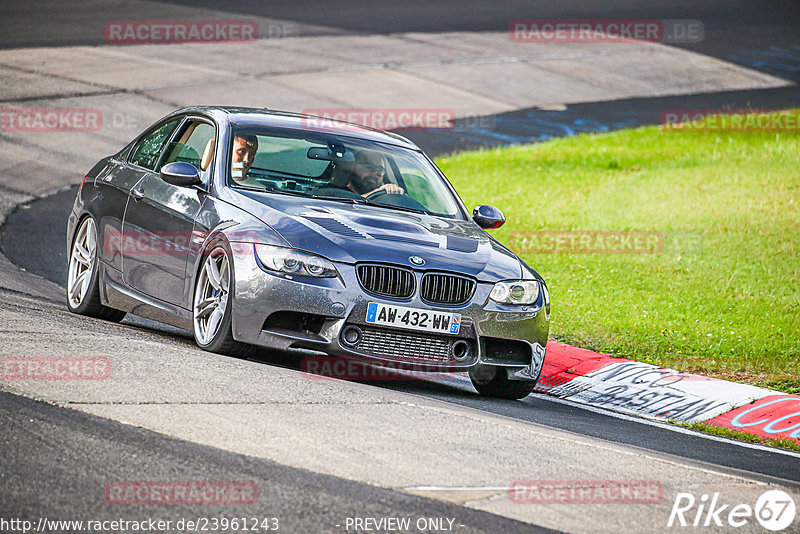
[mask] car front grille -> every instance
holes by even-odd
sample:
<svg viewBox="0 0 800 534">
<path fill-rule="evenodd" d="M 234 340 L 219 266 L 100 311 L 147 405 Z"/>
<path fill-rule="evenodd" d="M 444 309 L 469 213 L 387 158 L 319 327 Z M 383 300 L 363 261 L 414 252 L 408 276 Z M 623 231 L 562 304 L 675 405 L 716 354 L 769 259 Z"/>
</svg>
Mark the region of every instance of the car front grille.
<svg viewBox="0 0 800 534">
<path fill-rule="evenodd" d="M 444 304 L 453 305 L 466 303 L 471 299 L 474 293 L 476 284 L 474 280 L 457 276 L 442 274 L 429 273 L 423 277 L 421 285 L 421 297 L 424 301 L 435 304 Z"/>
<path fill-rule="evenodd" d="M 452 357 L 452 344 L 461 341 L 457 338 L 448 338 L 421 333 L 393 331 L 386 329 L 361 326 L 361 339 L 351 349 L 366 355 L 396 360 L 429 362 L 436 363 L 463 364 L 474 359 L 474 344 L 467 340 L 469 356 L 458 361 Z"/>
<path fill-rule="evenodd" d="M 415 278 L 413 272 L 404 269 L 382 265 L 361 265 L 357 267 L 357 273 L 359 281 L 363 288 L 368 292 L 381 296 L 396 298 L 409 298 L 415 293 Z"/>
</svg>

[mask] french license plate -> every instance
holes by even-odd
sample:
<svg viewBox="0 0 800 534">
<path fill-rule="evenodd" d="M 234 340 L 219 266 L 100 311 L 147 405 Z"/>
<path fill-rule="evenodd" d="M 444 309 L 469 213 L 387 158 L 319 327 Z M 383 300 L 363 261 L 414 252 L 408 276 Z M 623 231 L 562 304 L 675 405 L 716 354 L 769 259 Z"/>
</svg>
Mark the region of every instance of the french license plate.
<svg viewBox="0 0 800 534">
<path fill-rule="evenodd" d="M 367 306 L 366 323 L 384 325 L 407 329 L 438 333 L 458 334 L 461 322 L 461 314 L 417 309 L 371 302 Z"/>
</svg>

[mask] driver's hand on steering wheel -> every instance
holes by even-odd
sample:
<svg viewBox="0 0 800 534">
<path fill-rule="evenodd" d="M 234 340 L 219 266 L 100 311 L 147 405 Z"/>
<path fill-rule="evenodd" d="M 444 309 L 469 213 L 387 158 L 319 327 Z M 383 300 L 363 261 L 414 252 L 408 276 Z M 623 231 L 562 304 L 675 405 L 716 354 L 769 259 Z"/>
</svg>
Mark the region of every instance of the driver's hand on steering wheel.
<svg viewBox="0 0 800 534">
<path fill-rule="evenodd" d="M 397 184 L 389 183 L 390 184 L 385 184 L 380 187 L 373 190 L 369 192 L 362 196 L 366 197 L 379 192 L 383 191 L 387 194 L 398 194 L 402 195 L 406 194 L 405 190 Z"/>
</svg>

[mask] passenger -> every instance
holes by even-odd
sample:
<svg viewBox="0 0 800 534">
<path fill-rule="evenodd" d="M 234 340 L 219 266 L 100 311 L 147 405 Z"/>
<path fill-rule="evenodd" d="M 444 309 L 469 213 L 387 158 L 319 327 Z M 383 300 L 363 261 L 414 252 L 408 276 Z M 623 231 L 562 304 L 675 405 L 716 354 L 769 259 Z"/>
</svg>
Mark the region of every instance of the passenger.
<svg viewBox="0 0 800 534">
<path fill-rule="evenodd" d="M 263 184 L 259 183 L 256 179 L 248 176 L 248 172 L 253 164 L 258 148 L 258 138 L 254 135 L 243 135 L 238 135 L 234 138 L 232 155 L 231 160 L 231 176 L 236 184 L 263 188 Z"/>
</svg>

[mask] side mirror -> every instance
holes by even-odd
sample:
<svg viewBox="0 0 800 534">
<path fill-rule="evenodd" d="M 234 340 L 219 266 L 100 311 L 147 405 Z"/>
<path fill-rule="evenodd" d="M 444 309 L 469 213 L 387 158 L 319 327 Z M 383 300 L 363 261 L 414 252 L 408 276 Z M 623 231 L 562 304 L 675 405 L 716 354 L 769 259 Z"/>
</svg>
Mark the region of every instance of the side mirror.
<svg viewBox="0 0 800 534">
<path fill-rule="evenodd" d="M 188 187 L 201 184 L 198 169 L 194 165 L 184 162 L 173 162 L 165 165 L 161 168 L 160 173 L 161 179 L 170 184 L 183 187 Z"/>
<path fill-rule="evenodd" d="M 489 205 L 479 205 L 473 209 L 473 219 L 482 229 L 495 229 L 501 227 L 506 221 L 504 214 L 496 207 Z"/>
</svg>

